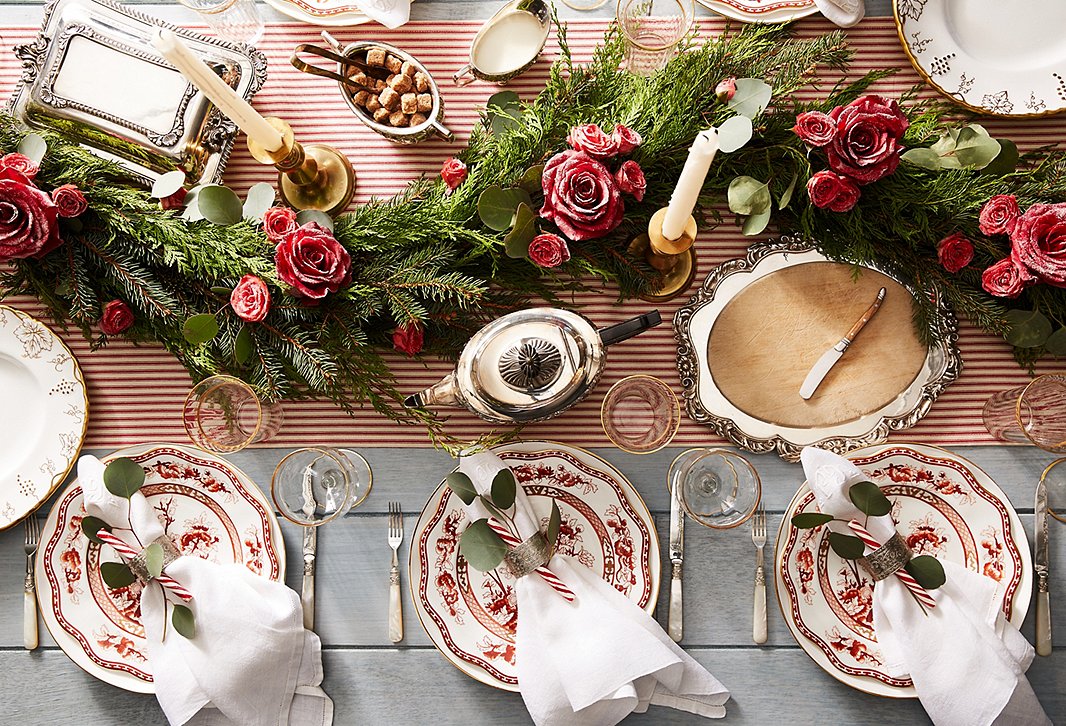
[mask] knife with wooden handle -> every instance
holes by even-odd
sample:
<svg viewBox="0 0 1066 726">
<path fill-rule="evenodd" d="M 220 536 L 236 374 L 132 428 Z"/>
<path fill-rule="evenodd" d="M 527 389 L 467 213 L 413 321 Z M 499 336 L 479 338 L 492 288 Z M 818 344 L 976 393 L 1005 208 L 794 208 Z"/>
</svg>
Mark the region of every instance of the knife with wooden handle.
<svg viewBox="0 0 1066 726">
<path fill-rule="evenodd" d="M 811 398 L 828 373 L 844 354 L 848 348 L 865 326 L 873 317 L 879 309 L 886 295 L 886 288 L 882 287 L 879 291 L 874 301 L 841 340 L 825 352 L 811 368 L 801 386 L 799 392 L 801 397 L 806 400 Z"/>
</svg>

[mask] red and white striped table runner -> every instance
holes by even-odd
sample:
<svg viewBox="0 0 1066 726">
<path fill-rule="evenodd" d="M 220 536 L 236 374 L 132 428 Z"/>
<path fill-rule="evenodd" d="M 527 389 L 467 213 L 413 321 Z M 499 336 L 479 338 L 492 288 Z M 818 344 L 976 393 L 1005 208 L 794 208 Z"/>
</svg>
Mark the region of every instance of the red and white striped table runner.
<svg viewBox="0 0 1066 726">
<path fill-rule="evenodd" d="M 295 44 L 319 41 L 319 28 L 296 23 L 270 25 L 258 47 L 269 57 L 269 79 L 254 103 L 261 112 L 286 118 L 302 141 L 326 141 L 342 149 L 354 163 L 359 183 L 355 202 L 392 195 L 420 174 L 437 174 L 443 161 L 461 148 L 482 104 L 498 87 L 480 82 L 456 89 L 450 82 L 451 73 L 466 62 L 469 45 L 481 21 L 416 22 L 392 31 L 373 25 L 335 32 L 341 42 L 373 38 L 394 44 L 416 55 L 440 81 L 447 108 L 446 124 L 457 133 L 454 145 L 435 140 L 408 147 L 393 145 L 364 128 L 345 105 L 335 83 L 297 72 L 287 60 Z M 185 440 L 180 411 L 191 382 L 183 368 L 160 347 L 117 343 L 94 353 L 76 331 L 61 333 L 79 359 L 89 385 L 91 414 L 86 446 L 111 448 L 149 440 Z M 893 436 L 941 445 L 993 443 L 981 424 L 980 407 L 991 393 L 1028 380 L 1003 342 L 964 324 L 960 342 L 966 365 L 962 377 L 934 405 L 929 415 L 914 429 Z M 526 433 L 584 446 L 609 446 L 598 419 L 602 393 L 617 380 L 632 373 L 655 373 L 679 391 L 672 328 L 665 324 L 613 349 L 598 392 L 562 417 L 527 428 Z M 286 424 L 269 445 L 421 446 L 429 443 L 421 429 L 395 425 L 369 410 L 350 417 L 327 402 L 293 402 L 285 405 Z M 873 89 L 890 96 L 906 90 L 919 81 L 902 51 L 891 18 L 870 18 L 848 33 L 857 54 L 853 74 L 891 66 L 903 71 Z M 729 222 L 700 236 L 697 285 L 714 265 L 743 254 L 749 242 Z M 1062 120 L 987 121 L 991 134 L 1013 138 L 1023 150 L 1060 140 Z M 614 289 L 599 294 L 587 293 L 574 296 L 582 311 L 602 327 L 653 307 L 639 300 L 616 306 Z M 451 366 L 437 361 L 420 362 L 397 357 L 390 359 L 403 392 L 417 392 L 449 372 Z M 271 181 L 273 174 L 252 160 L 240 142 L 227 171 L 226 183 L 240 192 L 259 181 Z M 586 60 L 605 32 L 605 20 L 570 21 L 568 38 L 575 60 Z M 552 37 L 541 62 L 508 86 L 528 100 L 541 90 L 558 47 Z M 710 431 L 685 419 L 674 442 L 678 446 L 720 443 Z M 0 94 L 9 94 L 20 72 L 19 61 L 8 51 L 0 56 Z M 449 424 L 454 435 L 473 437 L 486 429 L 482 421 L 458 410 Z M 4 47 L 28 42 L 36 33 L 36 27 L 0 27 Z M 807 19 L 798 24 L 799 35 L 810 38 L 833 28 L 826 20 Z M 32 314 L 40 314 L 40 305 L 28 298 L 9 301 Z M 704 33 L 719 33 L 725 23 L 701 18 Z M 683 299 L 659 307 L 666 322 Z"/>
</svg>

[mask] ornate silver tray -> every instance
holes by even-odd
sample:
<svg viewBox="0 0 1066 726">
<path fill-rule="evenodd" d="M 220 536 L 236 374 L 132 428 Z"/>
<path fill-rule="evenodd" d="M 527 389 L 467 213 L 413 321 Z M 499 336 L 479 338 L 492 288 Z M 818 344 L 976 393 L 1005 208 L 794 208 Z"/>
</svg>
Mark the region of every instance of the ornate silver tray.
<svg viewBox="0 0 1066 726">
<path fill-rule="evenodd" d="M 868 266 L 861 270 L 867 286 L 885 284 L 893 289 L 886 301 L 896 297 L 892 315 L 881 311 L 877 333 L 868 327 L 829 375 L 810 403 L 798 397 L 799 382 L 820 353 L 832 345 L 855 322 L 844 309 L 848 305 L 866 306 L 870 301 L 855 295 L 827 295 L 822 288 L 805 286 L 819 268 L 839 267 L 851 274 L 855 268 L 829 261 L 805 241 L 786 237 L 753 245 L 745 257 L 729 261 L 713 269 L 695 296 L 675 313 L 674 325 L 680 381 L 688 415 L 738 446 L 753 452 L 775 452 L 787 460 L 797 460 L 804 445 L 816 445 L 839 453 L 885 441 L 891 431 L 910 428 L 927 414 L 934 400 L 962 371 L 957 319 L 939 295 L 928 346 L 919 341 L 909 314 L 916 291 L 887 271 Z M 745 289 L 762 282 L 739 308 L 757 311 L 738 325 L 736 311 L 723 314 Z M 909 345 L 910 361 L 892 376 L 891 364 L 877 357 L 888 361 Z M 774 295 L 766 295 L 769 276 L 776 273 L 792 282 L 778 285 Z M 774 336 L 791 344 L 765 350 L 758 346 Z M 748 394 L 762 398 L 762 408 L 740 402 Z M 830 322 L 811 323 L 810 310 L 817 310 Z M 861 401 L 867 389 L 878 388 L 882 397 Z M 865 358 L 847 358 L 866 344 Z M 818 408 L 822 395 L 831 415 Z M 850 400 L 860 401 L 852 411 L 846 409 Z M 771 308 L 769 300 L 787 303 Z M 910 341 L 895 347 L 895 339 Z"/>
<path fill-rule="evenodd" d="M 40 33 L 32 43 L 15 48 L 23 65 L 22 75 L 10 103 L 10 112 L 31 128 L 51 130 L 73 138 L 98 155 L 117 162 L 135 182 L 149 184 L 162 173 L 183 167 L 191 183 L 220 181 L 236 135 L 236 127 L 154 49 L 149 40 L 156 25 L 172 29 L 207 63 L 221 72 L 222 77 L 248 100 L 266 80 L 266 60 L 262 53 L 247 46 L 210 38 L 154 19 L 109 0 L 55 0 L 46 6 Z"/>
</svg>

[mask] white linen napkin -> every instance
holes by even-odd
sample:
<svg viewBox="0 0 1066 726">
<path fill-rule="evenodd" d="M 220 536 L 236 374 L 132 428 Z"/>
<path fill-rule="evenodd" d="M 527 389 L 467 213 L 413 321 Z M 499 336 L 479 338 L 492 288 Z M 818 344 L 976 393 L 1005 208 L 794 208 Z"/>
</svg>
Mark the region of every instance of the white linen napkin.
<svg viewBox="0 0 1066 726">
<path fill-rule="evenodd" d="M 140 604 L 157 699 L 171 725 L 219 726 L 237 724 L 244 726 L 328 726 L 333 720 L 333 703 L 322 689 L 321 642 L 316 634 L 303 628 L 300 597 L 285 585 L 255 574 L 240 564 L 215 564 L 194 556 L 181 556 L 165 570 L 194 596 L 188 604 L 195 616 L 196 637 L 186 640 L 169 623 L 169 607 L 165 614 L 161 585 L 152 581 L 143 589 Z M 127 517 L 141 543 L 149 543 L 165 533 L 153 507 L 139 491 L 128 501 L 109 493 L 103 482 L 104 465 L 94 456 L 82 456 L 78 463 L 78 480 L 83 492 L 86 512 L 116 527 L 115 534 L 133 545 L 129 531 L 117 528 L 127 526 Z"/>
<path fill-rule="evenodd" d="M 518 613 L 516 640 L 516 665 L 520 692 L 533 721 L 539 725 L 594 726 L 615 724 L 633 712 L 645 712 L 650 705 L 661 705 L 712 718 L 723 718 L 729 694 L 723 685 L 670 639 L 655 620 L 631 600 L 569 556 L 553 555 L 549 568 L 574 592 L 576 600 L 569 603 L 535 573 L 518 579 L 515 585 Z M 485 452 L 461 459 L 459 469 L 470 477 L 479 493 L 489 493 L 494 475 L 507 466 L 494 454 Z M 537 520 L 520 485 L 516 497 L 514 520 L 523 540 L 537 531 Z M 483 504 L 477 499 L 466 510 L 471 522 L 489 515 Z"/>
<path fill-rule="evenodd" d="M 893 575 L 875 584 L 873 595 L 874 629 L 888 669 L 893 676 L 911 678 L 922 705 L 937 726 L 985 726 L 994 723 L 1010 702 L 1010 724 L 1051 724 L 1036 698 L 1024 674 L 1034 657 L 1033 648 L 1002 613 L 996 582 L 959 564 L 943 561 L 947 583 L 931 592 L 938 605 L 925 613 L 899 579 Z M 820 511 L 844 520 L 855 519 L 862 524 L 866 517 L 852 504 L 847 491 L 853 483 L 868 479 L 851 461 L 830 452 L 807 446 L 800 455 L 807 481 L 819 504 Z M 865 527 L 882 544 L 897 531 L 890 515 L 870 518 Z M 843 523 L 831 522 L 828 526 L 844 534 L 853 534 Z"/>
<path fill-rule="evenodd" d="M 356 6 L 370 18 L 388 28 L 397 28 L 409 21 L 411 0 L 355 0 Z"/>
<path fill-rule="evenodd" d="M 840 27 L 849 28 L 859 23 L 865 17 L 865 0 L 814 0 L 816 7 L 829 20 Z"/>
</svg>

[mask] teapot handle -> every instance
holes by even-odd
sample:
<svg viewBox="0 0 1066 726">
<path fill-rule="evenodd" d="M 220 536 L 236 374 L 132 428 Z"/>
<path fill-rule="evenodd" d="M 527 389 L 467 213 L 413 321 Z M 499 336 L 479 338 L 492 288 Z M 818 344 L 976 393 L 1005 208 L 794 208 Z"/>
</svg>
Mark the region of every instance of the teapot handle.
<svg viewBox="0 0 1066 726">
<path fill-rule="evenodd" d="M 655 310 L 597 331 L 604 345 L 609 346 L 624 341 L 660 324 L 662 320 L 659 310 Z"/>
</svg>

